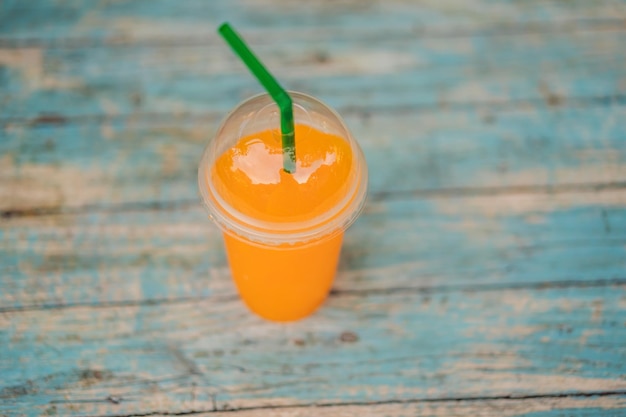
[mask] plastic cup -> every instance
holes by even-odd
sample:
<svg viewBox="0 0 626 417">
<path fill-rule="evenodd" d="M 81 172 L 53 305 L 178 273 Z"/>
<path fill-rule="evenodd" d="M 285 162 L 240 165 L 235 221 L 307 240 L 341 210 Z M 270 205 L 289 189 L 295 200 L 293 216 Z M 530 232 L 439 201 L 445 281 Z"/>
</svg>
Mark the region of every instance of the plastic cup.
<svg viewBox="0 0 626 417">
<path fill-rule="evenodd" d="M 215 136 L 206 146 L 198 170 L 199 191 L 210 218 L 222 229 L 230 269 L 240 296 L 249 309 L 263 318 L 275 321 L 294 321 L 310 315 L 322 304 L 331 289 L 338 263 L 344 231 L 356 220 L 365 203 L 368 173 L 364 155 L 339 115 L 326 105 L 311 96 L 295 92 L 288 92 L 292 98 L 296 131 L 295 143 L 297 166 L 294 174 L 282 173 L 282 155 L 270 146 L 273 138 L 280 142 L 280 110 L 268 94 L 257 95 L 237 105 L 221 124 Z"/>
</svg>

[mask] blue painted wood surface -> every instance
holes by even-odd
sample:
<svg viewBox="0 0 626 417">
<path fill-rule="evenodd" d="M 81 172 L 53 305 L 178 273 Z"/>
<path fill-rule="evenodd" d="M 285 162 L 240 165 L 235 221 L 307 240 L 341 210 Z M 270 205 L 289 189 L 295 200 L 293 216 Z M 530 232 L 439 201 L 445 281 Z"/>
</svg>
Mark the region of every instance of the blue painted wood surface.
<svg viewBox="0 0 626 417">
<path fill-rule="evenodd" d="M 626 118 L 626 105 L 600 104 L 559 108 L 537 105 L 527 108 L 499 109 L 496 105 L 485 108 L 432 111 L 414 113 L 361 115 L 348 113 L 346 119 L 354 134 L 360 140 L 370 167 L 370 192 L 375 196 L 384 193 L 437 192 L 459 188 L 556 187 L 578 186 L 586 190 L 601 184 L 619 186 L 626 176 L 624 164 L 626 133 L 621 122 Z M 217 119 L 202 120 L 182 117 L 167 121 L 147 121 L 119 120 L 58 126 L 8 126 L 1 134 L 0 149 L 3 153 L 3 179 L 6 187 L 1 191 L 0 209 L 7 211 L 38 209 L 50 212 L 66 211 L 86 206 L 104 207 L 114 205 L 189 202 L 197 200 L 195 167 L 207 138 L 216 129 Z"/>
<path fill-rule="evenodd" d="M 414 2 L 409 0 L 320 2 L 305 5 L 279 0 L 203 1 L 145 0 L 102 2 L 71 0 L 26 2 L 0 1 L 0 414 L 121 416 L 184 413 L 245 416 L 359 415 L 612 416 L 626 414 L 626 53 L 626 1 L 530 1 Z M 230 279 L 219 234 L 209 223 L 196 198 L 195 169 L 202 148 L 229 107 L 260 89 L 214 33 L 217 23 L 229 18 L 288 87 L 314 94 L 338 108 L 364 149 L 371 172 L 370 199 L 363 215 L 347 233 L 337 280 L 327 303 L 310 319 L 287 326 L 263 322 L 242 308 Z"/>
<path fill-rule="evenodd" d="M 413 290 L 507 287 L 560 283 L 585 286 L 596 281 L 623 281 L 626 262 L 624 243 L 626 239 L 626 199 L 622 190 L 580 192 L 461 197 L 446 196 L 371 201 L 359 221 L 348 231 L 335 289 L 340 292 L 409 288 Z M 187 206 L 155 210 L 151 208 L 122 209 L 118 212 L 98 211 L 76 214 L 16 217 L 6 221 L 2 230 L 1 260 L 6 272 L 0 277 L 2 309 L 7 311 L 46 305 L 61 305 L 142 302 L 235 295 L 229 278 L 218 229 L 209 226 L 204 210 L 195 202 Z"/>
<path fill-rule="evenodd" d="M 358 35 L 331 30 L 297 36 L 280 49 L 263 38 L 281 38 L 275 31 L 260 32 L 250 42 L 282 81 L 286 88 L 311 92 L 343 111 L 354 108 L 366 111 L 419 110 L 425 106 L 451 107 L 470 104 L 489 103 L 515 105 L 519 102 L 544 100 L 553 105 L 583 98 L 609 99 L 619 91 L 626 54 L 620 46 L 626 42 L 626 35 L 615 26 L 570 32 L 539 34 L 534 32 L 492 37 L 479 34 L 462 37 L 420 37 L 408 29 L 382 38 L 374 28 Z M 222 114 L 244 98 L 263 90 L 219 38 L 196 45 L 131 45 L 113 48 L 88 45 L 75 47 L 39 46 L 5 49 L 0 57 L 7 65 L 6 82 L 12 86 L 6 93 L 8 99 L 0 108 L 6 122 L 40 122 L 39 113 L 62 113 L 64 118 L 74 117 L 155 114 L 202 114 L 206 112 Z M 587 75 L 591 70 L 597 75 L 591 81 Z"/>
<path fill-rule="evenodd" d="M 626 335 L 622 313 L 626 290 L 625 284 L 583 288 L 520 288 L 491 291 L 478 289 L 424 292 L 400 290 L 334 295 L 313 318 L 291 325 L 268 323 L 251 315 L 236 298 L 202 300 L 139 306 L 57 308 L 4 314 L 4 361 L 4 393 L 21 393 L 17 400 L 46 410 L 53 404 L 60 415 L 70 414 L 77 404 L 81 414 L 103 414 L 112 410 L 119 414 L 139 414 L 148 410 L 175 412 L 263 406 L 348 403 L 518 396 L 552 396 L 564 394 L 623 393 L 626 389 L 623 339 Z M 123 399 L 115 407 L 106 398 L 110 396 Z M 21 367 L 9 367 L 7 363 L 22 363 Z M 66 392 L 72 396 L 66 402 L 62 395 Z"/>
</svg>

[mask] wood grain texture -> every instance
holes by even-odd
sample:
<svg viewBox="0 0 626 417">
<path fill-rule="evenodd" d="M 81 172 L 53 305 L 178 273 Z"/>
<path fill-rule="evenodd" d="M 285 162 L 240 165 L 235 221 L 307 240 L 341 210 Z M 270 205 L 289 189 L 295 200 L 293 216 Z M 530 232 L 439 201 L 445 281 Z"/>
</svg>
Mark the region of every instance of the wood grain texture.
<svg viewBox="0 0 626 417">
<path fill-rule="evenodd" d="M 420 289 L 524 286 L 533 285 L 600 285 L 604 280 L 626 280 L 626 194 L 622 189 L 590 192 L 493 195 L 468 197 L 443 196 L 426 198 L 372 201 L 346 236 L 335 292 L 398 291 L 404 288 Z M 9 310 L 47 305 L 114 303 L 146 303 L 151 301 L 234 296 L 218 229 L 209 222 L 198 202 L 187 206 L 164 210 L 144 209 L 129 211 L 22 217 L 3 221 L 0 231 L 0 264 L 4 265 L 0 278 L 0 309 Z"/>
<path fill-rule="evenodd" d="M 598 185 L 622 187 L 626 184 L 626 133 L 620 120 L 626 119 L 626 107 L 622 105 L 554 108 L 538 105 L 509 109 L 495 107 L 443 110 L 434 112 L 384 113 L 374 112 L 365 117 L 359 113 L 346 113 L 346 121 L 363 148 L 370 168 L 370 194 L 381 197 L 385 193 L 429 192 L 440 190 L 494 188 L 579 186 L 590 189 Z M 81 208 L 197 201 L 196 168 L 205 144 L 216 129 L 217 119 L 182 119 L 167 121 L 137 121 L 129 119 L 83 125 L 49 126 L 36 128 L 16 127 L 0 132 L 0 198 L 0 209 L 8 214 L 41 210 L 60 212 Z"/>
<path fill-rule="evenodd" d="M 8 399 L 0 405 L 0 412 L 43 412 L 53 405 L 60 415 L 122 415 L 158 412 L 178 412 L 232 408 L 373 401 L 537 395 L 586 394 L 626 391 L 624 356 L 626 285 L 607 285 L 599 288 L 575 289 L 517 289 L 494 291 L 469 290 L 456 292 L 424 294 L 417 290 L 393 294 L 339 295 L 330 298 L 323 309 L 307 320 L 289 326 L 267 323 L 249 314 L 238 300 L 204 300 L 164 305 L 105 308 L 81 307 L 0 314 L 0 328 L 2 381 L 0 391 Z"/>
</svg>

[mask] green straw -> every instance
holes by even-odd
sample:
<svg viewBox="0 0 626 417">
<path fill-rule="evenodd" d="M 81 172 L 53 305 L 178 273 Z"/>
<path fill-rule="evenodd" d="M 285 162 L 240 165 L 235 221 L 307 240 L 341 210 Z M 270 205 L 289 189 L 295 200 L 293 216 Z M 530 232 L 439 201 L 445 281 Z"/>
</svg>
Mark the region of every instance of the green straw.
<svg viewBox="0 0 626 417">
<path fill-rule="evenodd" d="M 288 94 L 280 85 L 248 47 L 243 40 L 233 29 L 228 23 L 224 23 L 219 27 L 218 31 L 234 51 L 242 60 L 248 68 L 263 86 L 279 107 L 281 115 L 281 128 L 283 159 L 283 169 L 289 173 L 294 173 L 296 168 L 295 139 L 292 99 Z"/>
</svg>

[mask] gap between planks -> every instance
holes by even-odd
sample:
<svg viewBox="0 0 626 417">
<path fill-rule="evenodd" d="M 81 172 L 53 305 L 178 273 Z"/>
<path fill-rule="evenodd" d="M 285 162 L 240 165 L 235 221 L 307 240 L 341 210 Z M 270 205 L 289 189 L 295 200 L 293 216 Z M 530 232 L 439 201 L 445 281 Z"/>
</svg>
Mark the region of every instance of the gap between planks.
<svg viewBox="0 0 626 417">
<path fill-rule="evenodd" d="M 382 191 L 368 194 L 368 200 L 373 202 L 412 199 L 469 197 L 481 197 L 513 195 L 537 195 L 546 194 L 550 195 L 583 192 L 596 192 L 626 189 L 626 180 L 616 182 L 580 183 L 574 183 L 555 185 L 530 185 L 479 187 L 454 187 L 435 189 L 421 189 L 402 191 Z M 185 199 L 170 201 L 132 202 L 107 206 L 103 205 L 88 205 L 68 208 L 52 207 L 34 207 L 27 209 L 0 210 L 0 219 L 8 220 L 15 218 L 57 215 L 74 215 L 90 213 L 118 213 L 149 210 L 160 211 L 183 209 L 200 204 L 199 198 L 197 199 Z"/>
<path fill-rule="evenodd" d="M 545 98 L 507 100 L 448 102 L 444 104 L 436 103 L 416 103 L 408 105 L 390 106 L 350 106 L 338 107 L 337 111 L 344 115 L 368 115 L 373 112 L 401 114 L 419 111 L 424 113 L 445 111 L 465 111 L 470 109 L 481 110 L 490 110 L 499 112 L 512 111 L 528 107 L 536 107 L 581 108 L 619 106 L 626 105 L 626 92 L 607 95 L 572 97 L 552 96 Z M 224 112 L 196 113 L 187 112 L 174 114 L 168 113 L 140 113 L 112 116 L 101 114 L 71 116 L 67 117 L 54 113 L 42 113 L 35 117 L 16 117 L 0 118 L 0 127 L 15 126 L 28 126 L 33 128 L 50 126 L 100 124 L 115 122 L 128 121 L 149 123 L 153 121 L 168 122 L 180 122 L 193 120 L 218 121 L 223 118 Z"/>
<path fill-rule="evenodd" d="M 626 286 L 626 277 L 601 279 L 585 281 L 566 280 L 523 283 L 484 284 L 471 284 L 440 286 L 428 286 L 377 288 L 361 290 L 331 290 L 329 297 L 335 298 L 374 295 L 405 295 L 412 292 L 427 295 L 461 293 L 472 293 L 519 290 L 542 290 L 574 288 L 596 288 L 610 286 Z M 168 305 L 201 302 L 209 300 L 216 302 L 239 302 L 239 295 L 224 295 L 222 296 L 204 296 L 133 300 L 126 300 L 109 302 L 61 303 L 38 304 L 8 307 L 0 307 L 0 314 L 25 312 L 30 311 L 62 310 L 77 308 L 87 308 L 101 309 L 127 307 Z"/>
<path fill-rule="evenodd" d="M 292 405 L 273 405 L 219 409 L 215 407 L 211 409 L 176 412 L 164 412 L 156 411 L 144 413 L 122 414 L 108 414 L 89 417 L 137 417 L 160 416 L 178 416 L 223 413 L 235 415 L 240 412 L 279 410 L 300 410 L 323 409 L 345 407 L 370 407 L 390 405 L 428 404 L 467 403 L 503 401 L 525 401 L 559 399 L 583 399 L 595 397 L 618 397 L 626 395 L 626 391 L 622 390 L 614 391 L 598 391 L 562 393 L 534 394 L 517 396 L 513 395 L 497 396 L 459 397 L 427 398 L 403 400 L 390 400 L 355 402 L 334 402 L 296 406 Z"/>
</svg>

